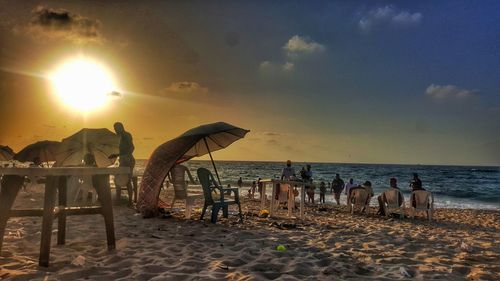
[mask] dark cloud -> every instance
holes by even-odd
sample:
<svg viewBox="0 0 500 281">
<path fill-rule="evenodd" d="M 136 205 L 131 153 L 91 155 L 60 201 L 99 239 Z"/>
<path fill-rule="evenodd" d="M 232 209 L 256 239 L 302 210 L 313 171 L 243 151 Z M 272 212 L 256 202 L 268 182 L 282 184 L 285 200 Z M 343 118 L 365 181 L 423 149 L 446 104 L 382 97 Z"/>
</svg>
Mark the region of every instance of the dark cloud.
<svg viewBox="0 0 500 281">
<path fill-rule="evenodd" d="M 266 142 L 270 145 L 279 145 L 279 142 L 277 140 L 273 139 L 269 140 Z"/>
<path fill-rule="evenodd" d="M 225 36 L 225 41 L 228 46 L 233 47 L 239 44 L 240 42 L 240 35 L 236 32 L 227 32 Z"/>
<path fill-rule="evenodd" d="M 173 83 L 168 87 L 160 91 L 162 95 L 166 95 L 170 96 L 175 95 L 188 95 L 190 94 L 203 95 L 208 93 L 209 89 L 200 85 L 200 84 L 196 82 L 187 81 L 184 81 L 180 82 L 175 82 Z"/>
<path fill-rule="evenodd" d="M 35 36 L 66 40 L 78 43 L 101 43 L 103 38 L 99 31 L 101 25 L 100 21 L 92 19 L 75 14 L 63 9 L 54 9 L 40 6 L 33 10 L 31 19 L 27 31 Z"/>
<path fill-rule="evenodd" d="M 123 96 L 123 94 L 119 92 L 115 91 L 111 91 L 113 92 L 108 93 L 108 96 L 118 98 L 122 98 Z"/>
</svg>

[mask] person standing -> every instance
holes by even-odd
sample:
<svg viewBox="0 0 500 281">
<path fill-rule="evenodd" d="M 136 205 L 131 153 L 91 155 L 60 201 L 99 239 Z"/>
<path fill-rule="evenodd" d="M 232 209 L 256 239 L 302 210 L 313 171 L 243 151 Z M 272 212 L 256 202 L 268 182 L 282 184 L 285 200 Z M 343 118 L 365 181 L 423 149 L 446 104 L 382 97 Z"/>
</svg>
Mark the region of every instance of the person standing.
<svg viewBox="0 0 500 281">
<path fill-rule="evenodd" d="M 412 190 L 413 191 L 417 190 L 421 190 L 423 189 L 421 180 L 419 178 L 417 173 L 413 173 L 413 178 L 410 183 L 410 185 L 409 185 Z"/>
<path fill-rule="evenodd" d="M 321 203 L 325 204 L 325 196 L 327 188 L 326 183 L 323 181 L 321 181 L 320 186 L 320 205 Z"/>
<path fill-rule="evenodd" d="M 283 168 L 281 176 L 281 180 L 291 180 L 291 178 L 295 176 L 295 171 L 293 167 L 291 165 L 291 160 L 287 160 L 286 165 L 287 166 Z"/>
<path fill-rule="evenodd" d="M 313 174 L 311 169 L 311 165 L 307 164 L 305 170 L 304 167 L 301 171 L 301 177 L 305 183 L 305 187 L 306 193 L 308 197 L 308 202 L 312 202 L 314 205 L 314 197 L 315 195 L 314 190 L 315 188 L 313 184 L 312 185 L 312 180 Z"/>
<path fill-rule="evenodd" d="M 348 182 L 348 183 L 345 184 L 345 193 L 347 196 L 349 200 L 350 190 L 350 189 L 357 186 L 358 185 L 354 183 L 353 178 L 350 178 Z"/>
<path fill-rule="evenodd" d="M 237 182 L 238 187 L 241 189 L 243 185 L 243 181 L 241 176 Z"/>
<path fill-rule="evenodd" d="M 133 204 L 132 203 L 132 193 L 133 191 L 131 182 L 131 178 L 133 174 L 133 170 L 135 165 L 135 158 L 133 157 L 133 153 L 135 149 L 132 136 L 129 132 L 125 131 L 124 126 L 121 122 L 115 122 L 114 125 L 114 129 L 116 133 L 120 138 L 119 145 L 119 151 L 118 155 L 110 155 L 109 159 L 110 158 L 114 158 L 118 156 L 119 167 L 130 167 L 130 177 L 126 184 L 129 197 L 129 205 Z M 115 183 L 116 187 L 116 199 L 119 203 L 121 196 L 121 186 Z"/>
<path fill-rule="evenodd" d="M 340 196 L 345 185 L 343 180 L 341 179 L 339 174 L 336 174 L 336 175 L 333 181 L 332 182 L 332 188 L 337 205 L 340 205 Z"/>
<path fill-rule="evenodd" d="M 251 197 L 253 200 L 254 198 L 254 197 L 257 185 L 255 180 L 254 182 L 253 180 L 250 191 Z"/>
</svg>

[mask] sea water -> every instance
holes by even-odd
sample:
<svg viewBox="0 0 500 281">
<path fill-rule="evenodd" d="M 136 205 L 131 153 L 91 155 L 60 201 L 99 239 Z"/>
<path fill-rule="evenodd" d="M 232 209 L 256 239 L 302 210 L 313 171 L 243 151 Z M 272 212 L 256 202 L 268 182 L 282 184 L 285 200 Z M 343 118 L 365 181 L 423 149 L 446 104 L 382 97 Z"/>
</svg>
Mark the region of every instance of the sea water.
<svg viewBox="0 0 500 281">
<path fill-rule="evenodd" d="M 368 180 L 371 181 L 374 192 L 377 196 L 389 186 L 389 179 L 393 177 L 397 178 L 399 186 L 407 201 L 410 194 L 409 184 L 413 173 L 418 173 L 424 188 L 434 193 L 436 207 L 449 208 L 500 209 L 500 167 L 454 166 L 414 165 L 361 164 L 360 164 L 314 163 L 292 163 L 298 175 L 301 168 L 308 164 L 312 166 L 314 182 L 319 185 L 320 181 L 331 182 L 337 172 L 346 183 L 352 177 L 355 183 L 361 184 Z M 285 164 L 280 162 L 234 161 L 216 161 L 215 164 L 223 185 L 230 184 L 234 187 L 241 176 L 246 191 L 251 184 L 259 178 L 266 179 L 279 177 Z M 215 177 L 214 169 L 210 161 L 193 160 L 185 163 L 195 178 L 198 167 L 204 167 L 212 171 Z M 137 160 L 136 173 L 143 174 L 147 160 Z M 332 202 L 333 198 L 327 190 L 326 202 Z M 342 202 L 345 202 L 345 195 L 342 195 Z M 376 200 L 372 200 L 372 205 L 376 204 Z M 318 187 L 315 192 L 320 192 Z"/>
</svg>

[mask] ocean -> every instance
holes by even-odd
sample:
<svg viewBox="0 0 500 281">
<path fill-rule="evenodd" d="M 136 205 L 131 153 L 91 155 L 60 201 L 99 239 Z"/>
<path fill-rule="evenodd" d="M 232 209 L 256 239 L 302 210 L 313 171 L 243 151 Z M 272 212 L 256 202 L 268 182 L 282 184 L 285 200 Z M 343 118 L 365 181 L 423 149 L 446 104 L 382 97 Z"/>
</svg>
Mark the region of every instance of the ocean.
<svg viewBox="0 0 500 281">
<path fill-rule="evenodd" d="M 500 209 L 500 167 L 456 166 L 414 165 L 362 164 L 312 163 L 308 163 L 312 165 L 313 178 L 316 183 L 323 181 L 331 181 L 337 172 L 346 183 L 350 177 L 357 183 L 362 183 L 367 180 L 371 181 L 376 196 L 389 187 L 389 178 L 394 177 L 398 179 L 398 185 L 403 192 L 407 201 L 410 194 L 409 184 L 413 173 L 418 173 L 424 188 L 434 193 L 435 207 L 447 208 Z M 279 177 L 285 162 L 230 161 L 215 161 L 223 185 L 230 184 L 235 187 L 237 179 L 242 178 L 246 189 L 259 178 L 275 178 Z M 195 178 L 198 167 L 204 167 L 214 172 L 210 161 L 193 160 L 186 163 Z M 146 160 L 137 160 L 136 171 L 142 175 L 145 168 Z M 306 163 L 292 163 L 297 173 Z M 326 202 L 333 202 L 333 197 L 328 193 L 326 197 Z M 376 200 L 372 200 L 372 205 L 376 204 Z M 345 202 L 344 194 L 341 200 Z"/>
</svg>

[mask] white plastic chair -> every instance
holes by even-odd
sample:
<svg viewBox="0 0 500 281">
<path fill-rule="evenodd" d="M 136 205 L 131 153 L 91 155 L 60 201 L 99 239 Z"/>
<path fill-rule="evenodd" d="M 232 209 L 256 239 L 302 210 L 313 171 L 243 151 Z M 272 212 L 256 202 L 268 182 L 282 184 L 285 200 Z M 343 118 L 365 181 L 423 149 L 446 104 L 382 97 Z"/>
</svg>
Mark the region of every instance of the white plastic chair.
<svg viewBox="0 0 500 281">
<path fill-rule="evenodd" d="M 364 210 L 368 210 L 368 206 L 367 203 L 369 195 L 367 191 L 364 189 L 358 188 L 353 190 L 349 192 L 351 193 L 350 200 L 348 200 L 348 205 L 349 211 L 350 211 L 352 215 L 355 211 L 355 209 L 359 208 L 361 213 Z"/>
<path fill-rule="evenodd" d="M 289 194 L 288 193 L 290 189 L 290 185 L 288 184 L 280 184 L 279 187 L 279 193 L 278 197 L 277 204 L 275 204 L 275 208 L 277 209 L 279 207 L 280 203 L 288 203 L 289 198 Z"/>
<path fill-rule="evenodd" d="M 203 195 L 188 195 L 188 183 L 189 182 L 185 181 L 184 175 L 185 171 L 179 167 L 179 170 L 175 170 L 176 168 L 175 166 L 171 172 L 171 179 L 174 190 L 174 198 L 172 199 L 171 206 L 173 209 L 174 203 L 178 200 L 185 200 L 185 217 L 190 219 L 191 215 L 191 211 L 196 199 L 200 199 L 203 198 Z"/>
<path fill-rule="evenodd" d="M 410 217 L 413 219 L 416 213 L 420 211 L 426 213 L 429 221 L 432 220 L 434 208 L 434 198 L 432 193 L 428 191 L 424 190 L 417 190 L 412 192 L 410 200 Z M 415 207 L 414 205 L 415 202 Z"/>
<path fill-rule="evenodd" d="M 384 212 L 387 218 L 389 215 L 389 210 L 395 210 L 399 213 L 401 218 L 404 218 L 404 214 L 405 206 L 404 197 L 402 193 L 399 189 L 393 188 L 391 188 L 385 191 L 384 191 L 382 195 L 385 199 L 383 204 L 384 210 Z M 400 196 L 401 194 L 402 202 L 399 201 Z"/>
<path fill-rule="evenodd" d="M 68 202 L 76 203 L 81 196 L 86 203 L 88 193 L 92 194 L 91 195 L 91 204 L 95 203 L 97 200 L 97 193 L 92 184 L 92 176 L 70 176 L 67 180 L 67 194 Z"/>
</svg>

